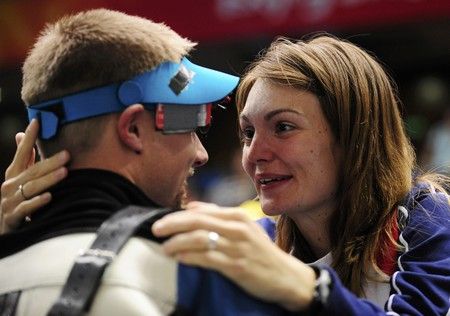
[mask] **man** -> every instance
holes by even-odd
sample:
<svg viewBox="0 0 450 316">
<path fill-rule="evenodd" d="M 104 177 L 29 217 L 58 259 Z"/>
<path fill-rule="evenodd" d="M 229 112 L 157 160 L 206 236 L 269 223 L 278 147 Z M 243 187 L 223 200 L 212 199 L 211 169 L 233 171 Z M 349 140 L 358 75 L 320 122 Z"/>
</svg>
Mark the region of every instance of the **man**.
<svg viewBox="0 0 450 316">
<path fill-rule="evenodd" d="M 148 226 L 138 231 L 141 238 L 131 238 L 118 255 L 107 247 L 108 242 L 114 244 L 130 220 L 147 212 L 127 213 L 121 220 L 114 222 L 117 229 L 111 230 L 104 245 L 89 248 L 96 236 L 94 232 L 100 227 L 95 245 L 105 231 L 112 227 L 104 223 L 127 205 L 179 208 L 182 204 L 186 180 L 194 168 L 206 163 L 208 156 L 194 130 L 210 124 L 211 104 L 225 97 L 236 87 L 238 78 L 195 65 L 185 58 L 194 45 L 164 25 L 113 11 L 98 9 L 63 18 L 45 29 L 24 63 L 22 96 L 35 129 L 38 121 L 40 126 L 39 150 L 43 158 L 48 157 L 65 148 L 72 154 L 67 178 L 51 189 L 52 202 L 33 215 L 33 219 L 14 231 L 0 237 L 0 310 L 9 315 L 45 315 L 51 308 L 51 314 L 74 314 L 87 288 L 99 286 L 81 309 L 93 315 L 153 315 L 183 313 L 200 315 L 279 314 L 283 312 L 280 307 L 255 300 L 218 274 L 209 271 L 178 265 L 163 255 L 159 245 L 151 235 Z M 218 237 L 211 233 L 207 248 L 213 251 Z M 95 280 L 101 274 L 90 274 L 92 270 L 101 270 L 107 266 L 99 285 Z M 17 190 L 24 196 L 23 185 Z"/>
</svg>

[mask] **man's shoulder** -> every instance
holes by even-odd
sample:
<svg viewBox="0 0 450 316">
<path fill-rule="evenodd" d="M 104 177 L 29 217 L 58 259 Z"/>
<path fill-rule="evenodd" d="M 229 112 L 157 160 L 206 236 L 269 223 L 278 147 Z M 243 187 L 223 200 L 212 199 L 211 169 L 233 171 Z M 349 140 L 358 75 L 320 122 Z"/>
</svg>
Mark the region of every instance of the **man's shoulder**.
<svg viewBox="0 0 450 316">
<path fill-rule="evenodd" d="M 176 305 L 176 293 L 177 263 L 162 254 L 159 244 L 143 238 L 134 237 L 129 240 L 124 247 L 104 273 L 101 284 L 96 294 L 92 308 L 92 314 L 120 315 L 126 311 L 128 315 L 138 315 L 145 310 L 150 310 L 151 314 L 159 315 L 155 312 L 169 313 Z M 92 233 L 79 233 L 50 238 L 0 260 L 0 294 L 21 291 L 21 295 L 18 308 L 23 308 L 27 310 L 46 311 L 56 299 L 64 284 L 76 258 L 82 250 L 89 248 L 96 235 Z"/>
</svg>

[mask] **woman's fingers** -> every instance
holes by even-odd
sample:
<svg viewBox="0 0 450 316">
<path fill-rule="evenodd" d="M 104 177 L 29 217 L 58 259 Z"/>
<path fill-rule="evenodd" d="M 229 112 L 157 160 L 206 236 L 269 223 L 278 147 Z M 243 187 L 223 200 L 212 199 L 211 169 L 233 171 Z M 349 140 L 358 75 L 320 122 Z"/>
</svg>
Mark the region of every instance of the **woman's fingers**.
<svg viewBox="0 0 450 316">
<path fill-rule="evenodd" d="M 208 236 L 209 232 L 204 230 L 197 230 L 191 232 L 180 234 L 175 235 L 163 244 L 164 251 L 169 255 L 174 255 L 175 253 L 187 251 L 204 251 L 213 250 L 208 240 Z M 218 241 L 216 241 L 214 247 L 214 248 L 218 248 Z"/>
<path fill-rule="evenodd" d="M 47 189 L 49 187 L 56 183 L 66 176 L 68 170 L 63 166 L 69 161 L 70 157 L 67 151 L 63 151 L 49 158 L 41 161 L 31 166 L 27 169 L 8 181 L 12 182 L 10 186 L 18 188 L 21 183 L 24 187 L 24 193 L 26 190 L 28 196 L 32 196 Z"/>
<path fill-rule="evenodd" d="M 23 186 L 23 190 L 27 196 L 35 196 L 39 194 L 50 187 L 54 185 L 66 177 L 68 172 L 66 167 L 59 167 L 58 168 L 59 164 L 55 166 L 56 170 L 51 171 L 48 173 L 33 180 L 26 182 Z"/>
<path fill-rule="evenodd" d="M 247 258 L 249 254 L 259 249 L 261 245 L 268 244 L 273 245 L 272 241 L 258 224 L 244 220 L 242 222 L 240 215 L 230 217 L 235 218 L 239 220 L 231 220 L 227 218 L 229 210 L 217 210 L 209 215 L 202 212 L 178 212 L 167 215 L 153 224 L 152 230 L 155 235 L 160 237 L 169 236 L 173 236 L 163 243 L 163 248 L 166 254 L 176 258 L 183 255 L 183 263 L 187 263 L 186 258 L 193 258 L 200 259 L 203 257 L 211 256 L 210 252 L 219 252 L 228 258 L 239 260 L 243 258 Z M 225 267 L 229 272 L 235 269 L 227 266 L 218 267 L 218 266 L 209 265 L 207 267 L 224 272 Z"/>
<path fill-rule="evenodd" d="M 200 251 L 198 252 L 183 252 L 177 253 L 174 257 L 176 260 L 187 265 L 191 265 L 214 270 L 219 271 L 227 275 L 227 271 L 233 270 L 233 267 L 239 262 L 223 253 L 219 251 L 211 251 L 205 252 Z"/>
<path fill-rule="evenodd" d="M 36 159 L 36 151 L 34 147 L 33 148 L 27 165 L 28 167 L 32 165 L 33 165 Z M 21 143 L 25 136 L 25 133 L 21 132 L 20 132 L 15 135 L 16 145 L 17 147 Z"/>
<path fill-rule="evenodd" d="M 188 211 L 194 212 L 211 215 L 217 217 L 228 220 L 234 220 L 246 222 L 254 222 L 247 214 L 245 209 L 237 207 L 221 207 L 215 204 L 208 203 L 196 201 L 187 204 L 186 209 Z"/>
<path fill-rule="evenodd" d="M 186 204 L 187 209 L 190 209 L 198 207 L 204 207 L 210 209 L 219 209 L 221 208 L 217 205 L 216 204 L 199 201 L 191 201 Z"/>
<path fill-rule="evenodd" d="M 16 208 L 14 213 L 12 214 L 11 215 L 11 220 L 16 220 L 21 221 L 24 217 L 32 215 L 32 214 L 36 208 L 37 209 L 51 201 L 51 195 L 48 191 L 44 193 L 36 196 L 19 204 Z"/>
<path fill-rule="evenodd" d="M 32 197 L 42 192 L 62 180 L 67 174 L 67 169 L 64 165 L 69 161 L 69 155 L 65 152 L 61 152 L 55 156 L 39 162 L 32 166 L 15 178 L 16 184 L 22 184 L 25 197 Z"/>
<path fill-rule="evenodd" d="M 50 171 L 46 174 L 40 175 L 26 182 L 27 177 L 23 177 L 15 181 L 14 180 L 14 185 L 23 182 L 22 187 L 18 186 L 17 185 L 17 189 L 13 195 L 9 194 L 10 203 L 17 205 L 22 201 L 29 200 L 34 197 L 40 194 L 47 189 L 62 180 L 67 174 L 67 169 L 64 167 L 59 167 L 57 170 Z M 40 165 L 36 165 L 37 168 Z"/>
<path fill-rule="evenodd" d="M 196 202 L 188 205 L 190 211 L 172 213 L 155 222 L 152 228 L 155 235 L 160 236 L 174 235 L 163 243 L 163 248 L 166 253 L 182 263 L 215 270 L 231 279 L 248 292 L 255 296 L 265 300 L 277 302 L 293 310 L 300 309 L 309 304 L 311 291 L 314 285 L 315 274 L 312 269 L 283 251 L 274 244 L 260 226 L 250 220 L 238 210 L 230 208 L 222 208 L 212 205 Z M 298 291 L 298 284 L 305 285 L 303 291 Z"/>
<path fill-rule="evenodd" d="M 178 261 L 188 265 L 192 265 L 215 270 L 220 272 L 232 279 L 246 276 L 245 272 L 248 268 L 248 261 L 245 254 L 252 250 L 240 247 L 241 243 L 231 242 L 222 236 L 219 235 L 217 240 L 212 244 L 209 235 L 216 233 L 212 232 L 198 230 L 197 231 L 176 235 L 163 244 L 164 251 Z"/>
<path fill-rule="evenodd" d="M 9 231 L 13 228 L 18 226 L 23 219 L 28 216 L 31 216 L 34 212 L 36 210 L 50 202 L 51 198 L 51 194 L 47 192 L 40 195 L 38 195 L 28 200 L 24 200 L 16 206 L 13 212 L 5 213 L 3 215 L 1 232 L 5 233 Z"/>
<path fill-rule="evenodd" d="M 16 138 L 16 142 L 18 142 L 17 149 L 15 155 L 11 164 L 7 169 L 5 173 L 5 178 L 8 179 L 16 176 L 28 167 L 30 162 L 33 160 L 34 163 L 34 145 L 37 138 L 39 128 L 39 124 L 36 120 L 32 120 L 28 126 L 26 130 L 24 136 L 20 135 Z"/>
<path fill-rule="evenodd" d="M 46 190 L 66 177 L 67 173 L 67 169 L 63 166 L 69 160 L 69 156 L 67 152 L 62 152 L 52 157 L 37 163 L 22 172 L 17 176 L 7 180 L 1 185 L 1 206 L 0 206 L 2 217 L 0 221 L 1 228 L 0 233 L 8 231 L 16 227 L 23 219 L 50 201 L 51 197 L 50 193 L 42 193 Z"/>
<path fill-rule="evenodd" d="M 170 214 L 155 222 L 152 227 L 152 232 L 159 237 L 165 237 L 175 234 L 198 230 L 212 231 L 231 240 L 251 239 L 249 226 L 258 226 L 257 224 L 238 220 L 234 221 L 222 218 L 213 214 L 206 214 L 183 211 Z"/>
<path fill-rule="evenodd" d="M 48 159 L 39 162 L 21 172 L 17 176 L 9 178 L 7 176 L 5 181 L 1 186 L 2 208 L 3 212 L 12 210 L 4 207 L 3 199 L 11 199 L 17 204 L 22 200 L 24 200 L 44 191 L 62 179 L 67 175 L 67 169 L 63 166 L 69 161 L 70 157 L 67 151 L 63 151 Z M 20 185 L 22 185 L 22 191 L 20 191 Z"/>
<path fill-rule="evenodd" d="M 11 230 L 15 227 L 22 221 L 24 217 L 29 215 L 50 201 L 52 195 L 43 192 L 64 178 L 67 174 L 67 169 L 63 166 L 69 161 L 70 157 L 67 151 L 63 151 L 48 159 L 46 159 L 35 164 L 35 152 L 34 145 L 38 134 L 39 126 L 37 120 L 32 120 L 24 133 L 18 133 L 16 136 L 17 149 L 12 162 L 5 172 L 5 182 L 1 185 L 0 226 L 0 233 Z"/>
<path fill-rule="evenodd" d="M 25 133 L 21 132 L 17 132 L 15 136 L 16 145 L 17 147 L 25 136 Z"/>
<path fill-rule="evenodd" d="M 157 221 L 154 226 L 158 233 L 165 234 L 161 236 L 166 236 L 180 231 L 210 226 L 209 220 L 219 219 L 227 221 L 235 221 L 251 225 L 255 223 L 246 213 L 244 209 L 235 207 L 225 208 L 227 207 L 220 207 L 214 204 L 196 201 L 187 204 L 185 212 L 178 212 L 170 214 Z"/>
<path fill-rule="evenodd" d="M 242 252 L 242 248 L 239 242 L 234 242 L 216 232 L 203 230 L 196 230 L 194 231 L 188 232 L 175 235 L 167 241 L 163 243 L 163 249 L 166 254 L 171 256 L 175 256 L 180 253 L 193 252 L 200 252 L 219 251 L 231 257 L 238 257 Z"/>
</svg>

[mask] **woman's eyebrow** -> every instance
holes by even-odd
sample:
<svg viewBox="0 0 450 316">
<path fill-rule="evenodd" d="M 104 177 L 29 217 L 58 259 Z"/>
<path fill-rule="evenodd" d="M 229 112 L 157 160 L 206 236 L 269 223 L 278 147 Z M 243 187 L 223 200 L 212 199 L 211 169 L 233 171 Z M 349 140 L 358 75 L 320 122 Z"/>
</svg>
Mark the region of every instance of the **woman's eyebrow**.
<svg viewBox="0 0 450 316">
<path fill-rule="evenodd" d="M 249 122 L 249 121 L 248 117 L 244 114 L 240 114 L 239 116 L 239 120 L 243 120 L 247 122 Z"/>
<path fill-rule="evenodd" d="M 274 116 L 287 112 L 292 113 L 299 115 L 304 116 L 304 114 L 296 110 L 289 108 L 280 108 L 282 109 L 278 109 L 271 111 L 264 115 L 264 119 L 267 121 L 271 120 Z"/>
<path fill-rule="evenodd" d="M 264 115 L 264 120 L 268 121 L 272 119 L 274 116 L 287 112 L 296 114 L 302 116 L 304 116 L 304 114 L 296 110 L 289 108 L 280 108 L 282 109 L 277 109 L 269 112 Z M 248 122 L 250 121 L 248 117 L 244 114 L 240 114 L 239 119 L 244 121 Z"/>
</svg>

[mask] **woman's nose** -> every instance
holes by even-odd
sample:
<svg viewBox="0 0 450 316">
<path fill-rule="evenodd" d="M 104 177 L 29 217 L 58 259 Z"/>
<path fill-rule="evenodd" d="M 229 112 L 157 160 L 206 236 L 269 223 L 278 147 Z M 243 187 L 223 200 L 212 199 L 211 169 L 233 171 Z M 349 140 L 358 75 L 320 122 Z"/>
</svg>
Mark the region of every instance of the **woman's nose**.
<svg viewBox="0 0 450 316">
<path fill-rule="evenodd" d="M 250 163 L 256 163 L 266 161 L 270 161 L 273 156 L 273 149 L 269 142 L 269 139 L 261 134 L 255 133 L 249 145 L 244 145 L 243 152 L 243 159 L 247 159 Z"/>
</svg>

